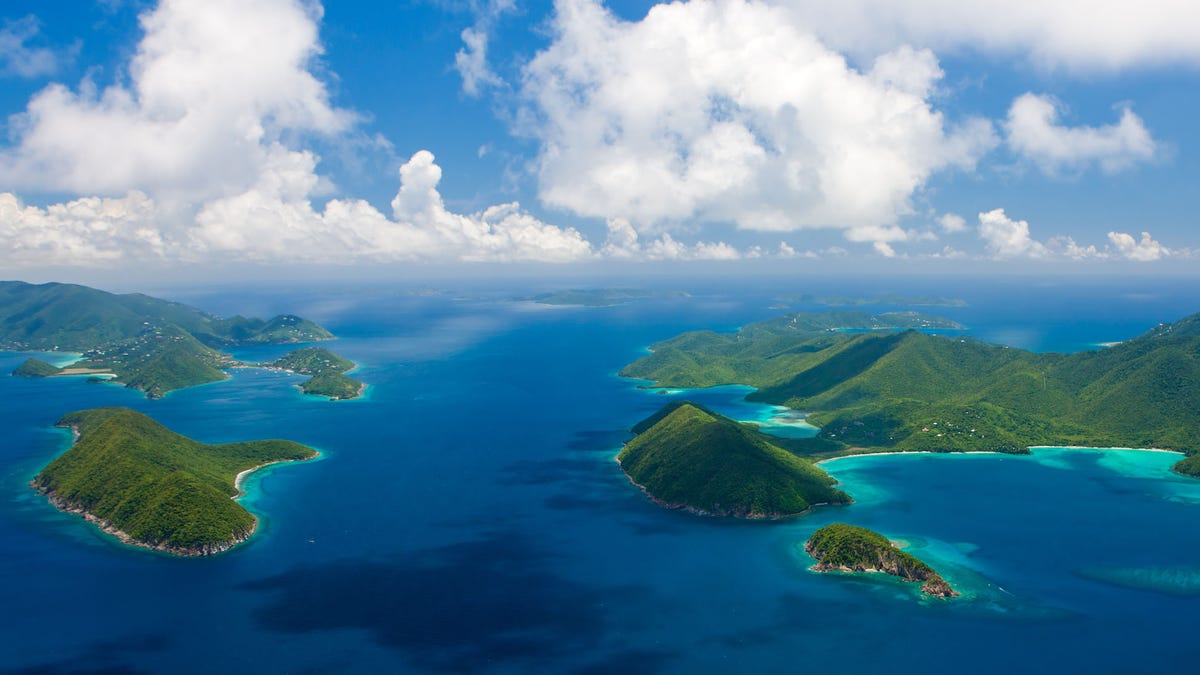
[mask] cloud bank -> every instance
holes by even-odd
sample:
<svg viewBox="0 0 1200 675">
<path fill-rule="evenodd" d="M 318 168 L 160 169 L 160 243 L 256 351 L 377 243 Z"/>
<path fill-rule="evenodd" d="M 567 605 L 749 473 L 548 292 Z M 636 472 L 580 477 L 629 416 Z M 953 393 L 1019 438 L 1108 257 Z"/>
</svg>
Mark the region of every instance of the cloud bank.
<svg viewBox="0 0 1200 675">
<path fill-rule="evenodd" d="M 902 48 L 880 56 L 869 71 L 860 72 L 793 22 L 785 10 L 746 0 L 699 0 L 655 6 L 641 22 L 626 22 L 615 17 L 595 0 L 558 0 L 551 44 L 525 67 L 522 86 L 521 130 L 539 142 L 540 198 L 548 204 L 585 216 L 622 218 L 649 231 L 683 221 L 730 221 L 747 230 L 786 231 L 812 227 L 834 227 L 849 230 L 886 227 L 913 210 L 909 201 L 933 173 L 953 167 L 968 169 L 997 142 L 991 123 L 977 118 L 952 127 L 927 99 L 943 73 L 931 51 Z"/>
</svg>

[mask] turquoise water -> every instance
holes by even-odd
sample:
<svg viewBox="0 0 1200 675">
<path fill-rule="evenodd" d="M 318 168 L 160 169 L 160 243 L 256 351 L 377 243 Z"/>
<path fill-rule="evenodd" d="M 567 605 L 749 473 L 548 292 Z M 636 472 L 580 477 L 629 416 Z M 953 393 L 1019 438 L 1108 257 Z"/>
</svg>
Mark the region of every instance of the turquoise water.
<svg viewBox="0 0 1200 675">
<path fill-rule="evenodd" d="M 186 293 L 171 296 L 222 314 L 295 312 L 319 320 L 343 338 L 332 347 L 363 365 L 357 375 L 371 386 L 366 400 L 334 403 L 300 395 L 295 375 L 240 369 L 230 379 L 149 401 L 116 385 L 0 377 L 0 423 L 6 431 L 0 450 L 0 608 L 0 670 L 19 672 L 479 672 L 675 673 L 806 670 L 849 672 L 1188 672 L 1196 658 L 1191 626 L 1200 589 L 1200 483 L 1169 473 L 1175 455 L 1154 452 L 1039 449 L 1031 457 L 900 455 L 840 459 L 824 465 L 857 501 L 784 522 L 753 523 L 701 518 L 657 508 L 623 478 L 613 460 L 630 427 L 673 397 L 686 396 L 781 434 L 811 434 L 798 419 L 776 419 L 780 411 L 743 402 L 740 388 L 660 394 L 614 375 L 649 344 L 688 329 L 725 329 L 773 315 L 772 289 L 697 288 L 687 300 L 653 300 L 612 308 L 539 308 L 480 291 L 424 298 L 379 287 Z M 100 405 L 129 405 L 205 442 L 285 436 L 321 449 L 319 461 L 275 465 L 248 478 L 243 503 L 260 515 L 262 531 L 245 546 L 211 559 L 181 560 L 125 547 L 74 517 L 58 512 L 25 485 L 38 469 L 69 445 L 70 434 L 51 426 L 66 411 Z M 1184 291 L 1154 286 L 1135 295 L 1158 294 L 1150 305 L 1119 289 L 972 288 L 966 308 L 931 308 L 986 336 L 1023 334 L 1037 348 L 1066 349 L 1121 338 L 1200 308 Z M 877 529 L 937 567 L 965 597 L 935 602 L 891 578 L 815 574 L 800 546 L 813 530 L 839 520 Z M 269 359 L 286 347 L 239 351 L 245 359 Z M 0 372 L 11 370 L 27 355 L 0 353 Z"/>
</svg>

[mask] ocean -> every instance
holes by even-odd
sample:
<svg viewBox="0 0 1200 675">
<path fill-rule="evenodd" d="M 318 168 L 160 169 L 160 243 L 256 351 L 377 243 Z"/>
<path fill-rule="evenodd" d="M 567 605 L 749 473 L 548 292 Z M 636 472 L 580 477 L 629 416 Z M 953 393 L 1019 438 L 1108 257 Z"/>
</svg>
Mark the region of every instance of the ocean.
<svg viewBox="0 0 1200 675">
<path fill-rule="evenodd" d="M 341 338 L 326 346 L 359 363 L 366 397 L 335 403 L 299 394 L 298 376 L 252 369 L 151 402 L 132 390 L 79 378 L 32 380 L 0 376 L 0 552 L 0 672 L 60 673 L 129 672 L 699 673 L 821 671 L 852 673 L 1191 672 L 1198 656 L 1192 624 L 1200 597 L 1200 483 L 1168 472 L 1177 455 L 1152 452 L 1039 449 L 1032 455 L 897 455 L 840 459 L 823 465 L 857 501 L 777 523 L 711 519 L 658 508 L 624 478 L 613 460 L 631 426 L 674 398 L 688 397 L 786 436 L 812 434 L 800 418 L 742 400 L 746 387 L 659 392 L 615 374 L 654 342 L 687 330 L 727 330 L 786 311 L 830 309 L 799 293 L 818 297 L 939 296 L 962 299 L 966 306 L 913 306 L 902 299 L 852 308 L 872 312 L 913 309 L 958 320 L 975 337 L 1041 351 L 1096 349 L 1200 310 L 1200 287 L 1186 281 L 1147 278 L 656 279 L 627 284 L 688 291 L 689 297 L 651 297 L 612 307 L 558 307 L 520 300 L 539 291 L 581 285 L 546 281 L 438 282 L 434 289 L 380 284 L 144 289 L 221 315 L 297 313 L 324 324 Z M 260 530 L 247 544 L 210 559 L 178 559 L 122 545 L 76 517 L 59 512 L 26 485 L 35 472 L 70 445 L 70 432 L 52 427 L 64 412 L 105 405 L 129 406 L 205 443 L 285 437 L 320 449 L 320 460 L 265 468 L 248 478 L 243 503 L 260 517 Z M 877 529 L 940 570 L 965 596 L 949 601 L 923 599 L 914 586 L 890 578 L 815 574 L 801 545 L 815 529 L 839 521 Z M 287 346 L 235 350 L 239 359 L 260 360 L 288 351 Z M 0 372 L 11 372 L 28 354 L 0 353 Z"/>
</svg>

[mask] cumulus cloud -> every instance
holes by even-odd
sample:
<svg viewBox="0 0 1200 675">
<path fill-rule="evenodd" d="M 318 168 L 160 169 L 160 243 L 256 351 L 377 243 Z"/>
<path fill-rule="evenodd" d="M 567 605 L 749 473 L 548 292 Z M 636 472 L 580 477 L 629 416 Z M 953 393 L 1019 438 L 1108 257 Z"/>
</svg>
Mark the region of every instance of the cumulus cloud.
<svg viewBox="0 0 1200 675">
<path fill-rule="evenodd" d="M 314 6 L 294 0 L 165 0 L 139 19 L 145 34 L 129 67 L 130 86 L 116 85 L 100 90 L 86 82 L 76 91 L 55 83 L 34 96 L 23 113 L 10 122 L 18 138 L 15 146 L 0 153 L 0 183 L 14 188 L 82 193 L 119 194 L 131 189 L 193 201 L 226 194 L 253 183 L 270 160 L 284 132 L 336 133 L 347 128 L 353 116 L 330 105 L 327 89 L 308 69 L 313 59 L 320 54 Z"/>
<path fill-rule="evenodd" d="M 989 253 L 997 258 L 1042 257 L 1047 253 L 1045 246 L 1031 237 L 1029 223 L 1023 220 L 1014 220 L 1007 216 L 1003 207 L 979 214 L 979 235 L 983 240 Z"/>
<path fill-rule="evenodd" d="M 917 45 L 938 50 L 968 50 L 1005 56 L 1015 55 L 1043 66 L 1078 70 L 1107 71 L 1152 65 L 1200 64 L 1200 5 L 1184 0 L 1144 0 L 1134 6 L 1125 0 L 1092 0 L 1086 3 L 1037 0 L 977 0 L 967 3 L 956 0 L 838 0 L 780 0 L 806 25 L 813 26 L 821 37 L 836 48 L 867 56 L 905 45 Z"/>
<path fill-rule="evenodd" d="M 131 259 L 149 260 L 162 256 L 164 243 L 155 223 L 157 210 L 152 200 L 144 194 L 134 191 L 121 198 L 84 198 L 43 208 L 25 205 L 12 193 L 0 193 L 0 246 L 4 251 L 2 261 L 9 265 L 35 264 L 42 265 L 99 265 Z"/>
<path fill-rule="evenodd" d="M 966 221 L 962 216 L 955 213 L 945 213 L 938 218 L 937 221 L 943 231 L 947 233 L 957 233 L 967 230 Z"/>
<path fill-rule="evenodd" d="M 1118 255 L 1130 260 L 1145 262 L 1158 260 L 1166 256 L 1171 255 L 1172 251 L 1153 239 L 1148 232 L 1141 232 L 1141 239 L 1137 240 L 1131 235 L 1114 231 L 1108 233 L 1108 239 Z"/>
<path fill-rule="evenodd" d="M 608 259 L 653 261 L 664 260 L 736 260 L 745 256 L 733 246 L 722 242 L 710 242 L 702 241 L 689 245 L 679 241 L 665 233 L 647 243 L 643 244 L 637 231 L 627 219 L 615 218 L 607 222 L 608 235 L 600 251 L 601 256 Z M 792 250 L 784 244 L 781 248 L 781 253 Z"/>
<path fill-rule="evenodd" d="M 1013 151 L 1036 164 L 1045 173 L 1053 175 L 1066 171 L 1079 171 L 1095 165 L 1108 173 L 1114 173 L 1154 158 L 1158 146 L 1140 118 L 1127 107 L 1122 109 L 1120 120 L 1110 125 L 1095 127 L 1090 126 L 1068 127 L 1059 123 L 1061 106 L 1051 97 L 1026 93 L 1015 100 L 1010 109 L 1005 124 L 1007 144 Z"/>
<path fill-rule="evenodd" d="M 880 56 L 869 71 L 861 73 L 795 23 L 785 11 L 748 0 L 692 0 L 656 6 L 639 22 L 620 21 L 595 0 L 559 0 L 552 26 L 553 42 L 524 68 L 519 130 L 539 141 L 538 176 L 542 201 L 582 215 L 625 219 L 641 230 L 661 229 L 681 221 L 732 222 L 744 229 L 786 231 L 809 227 L 867 228 L 887 226 L 911 211 L 910 198 L 936 172 L 952 167 L 970 168 L 996 141 L 991 123 L 976 119 L 954 128 L 926 100 L 942 72 L 932 52 L 905 48 Z"/>
<path fill-rule="evenodd" d="M 1108 244 L 1101 248 L 1094 245 L 1081 245 L 1071 236 L 1055 236 L 1043 243 L 1032 237 L 1028 221 L 1011 219 L 1002 208 L 979 214 L 979 235 L 984 242 L 989 254 L 996 259 L 1034 258 L 1080 260 L 1126 260 L 1140 262 L 1148 262 L 1185 252 L 1173 251 L 1152 238 L 1149 232 L 1142 232 L 1140 240 L 1127 233 L 1112 231 L 1107 234 Z"/>
<path fill-rule="evenodd" d="M 567 262 L 592 257 L 591 245 L 575 229 L 554 227 L 538 220 L 513 203 L 494 206 L 469 216 L 448 211 L 437 188 L 443 174 L 431 152 L 419 151 L 400 168 L 400 188 L 392 203 L 392 220 L 362 200 L 330 200 L 320 212 L 313 207 L 310 195 L 315 186 L 312 155 L 290 152 L 277 157 L 277 165 L 251 191 L 207 204 L 197 217 L 198 228 L 192 235 L 196 251 L 271 260 L 308 260 L 335 262 L 362 257 L 379 261 L 427 260 Z"/>
<path fill-rule="evenodd" d="M 69 57 L 75 50 L 74 48 L 61 53 L 46 47 L 39 47 L 30 45 L 40 35 L 40 25 L 36 17 L 30 15 L 14 21 L 6 21 L 0 29 L 0 77 L 36 78 L 54 74 L 60 68 L 63 58 Z"/>
</svg>

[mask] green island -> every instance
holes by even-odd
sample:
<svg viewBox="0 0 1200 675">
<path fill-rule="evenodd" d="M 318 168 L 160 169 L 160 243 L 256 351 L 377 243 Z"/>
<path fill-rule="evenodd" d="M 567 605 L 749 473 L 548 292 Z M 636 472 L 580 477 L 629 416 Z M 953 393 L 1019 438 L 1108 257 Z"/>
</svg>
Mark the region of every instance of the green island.
<svg viewBox="0 0 1200 675">
<path fill-rule="evenodd" d="M 944 598 L 960 595 L 940 575 L 925 563 L 898 548 L 884 536 L 868 529 L 841 523 L 835 523 L 817 530 L 806 542 L 805 549 L 817 562 L 811 569 L 820 572 L 837 571 L 851 573 L 880 572 L 896 576 L 904 581 L 922 583 L 921 591 L 928 595 Z"/>
<path fill-rule="evenodd" d="M 804 411 L 821 432 L 814 438 L 786 442 L 787 450 L 816 458 L 866 452 L 899 451 L 992 451 L 1025 454 L 1031 446 L 1131 447 L 1176 450 L 1189 456 L 1174 466 L 1178 473 L 1200 477 L 1200 318 L 1197 314 L 1104 349 L 1070 354 L 1036 353 L 961 336 L 941 336 L 904 328 L 943 330 L 952 322 L 910 313 L 905 327 L 894 313 L 870 317 L 855 313 L 790 314 L 747 326 L 735 333 L 689 332 L 651 346 L 652 353 L 626 366 L 620 375 L 654 381 L 658 386 L 691 387 L 741 383 L 758 389 L 746 398 Z M 878 330 L 889 323 L 894 330 Z"/>
<path fill-rule="evenodd" d="M 331 399 L 349 399 L 359 397 L 365 388 L 363 383 L 344 374 L 356 367 L 355 363 L 328 350 L 317 347 L 306 347 L 291 352 L 280 358 L 261 366 L 311 376 L 299 386 L 307 394 L 327 397 Z"/>
<path fill-rule="evenodd" d="M 0 282 L 0 350 L 82 351 L 82 359 L 62 369 L 37 359 L 29 359 L 12 373 L 20 377 L 51 377 L 65 375 L 110 376 L 116 382 L 145 393 L 149 398 L 159 398 L 174 390 L 227 379 L 226 369 L 242 365 L 220 349 L 265 344 L 286 344 L 332 340 L 334 336 L 318 324 L 294 315 L 280 315 L 268 320 L 242 317 L 218 318 L 194 308 L 140 294 L 117 295 L 79 285 L 53 283 L 37 285 L 10 281 Z M 353 397 L 362 388 L 357 382 L 331 373 L 317 382 L 312 393 Z"/>
<path fill-rule="evenodd" d="M 778 302 L 789 303 L 814 303 L 834 307 L 847 307 L 867 305 L 933 306 L 956 307 L 963 307 L 968 304 L 963 299 L 938 296 L 923 296 L 887 295 L 869 297 L 847 296 L 819 296 L 807 293 L 781 295 L 775 298 Z"/>
<path fill-rule="evenodd" d="M 540 294 L 527 299 L 537 304 L 571 306 L 606 307 L 626 304 L 633 301 L 654 298 L 679 298 L 688 297 L 688 293 L 681 291 L 658 291 L 635 289 L 571 289 Z"/>
<path fill-rule="evenodd" d="M 31 482 L 31 486 L 46 495 L 57 508 L 78 514 L 128 544 L 145 547 L 180 556 L 203 556 L 222 552 L 248 539 L 256 529 L 257 519 L 236 501 L 242 475 L 267 464 L 315 458 L 315 450 L 288 440 L 272 440 L 207 445 L 173 432 L 144 415 L 126 408 L 99 408 L 69 413 L 57 425 L 72 428 L 77 436 L 74 446 L 48 464 Z"/>
<path fill-rule="evenodd" d="M 689 402 L 673 402 L 634 427 L 635 436 L 619 453 L 617 461 L 630 480 L 659 505 L 708 515 L 774 519 L 802 514 L 815 504 L 848 504 L 849 496 L 833 487 L 835 480 L 813 464 L 776 446 L 752 426 L 745 425 Z"/>
</svg>

